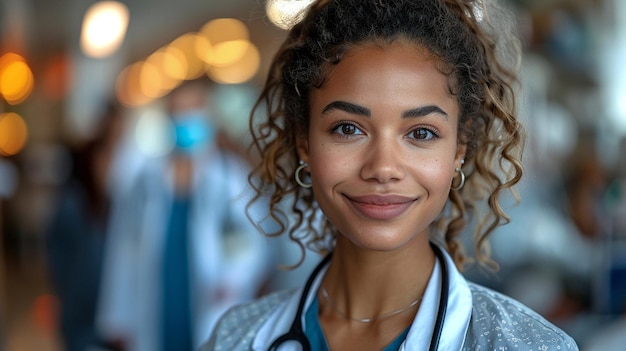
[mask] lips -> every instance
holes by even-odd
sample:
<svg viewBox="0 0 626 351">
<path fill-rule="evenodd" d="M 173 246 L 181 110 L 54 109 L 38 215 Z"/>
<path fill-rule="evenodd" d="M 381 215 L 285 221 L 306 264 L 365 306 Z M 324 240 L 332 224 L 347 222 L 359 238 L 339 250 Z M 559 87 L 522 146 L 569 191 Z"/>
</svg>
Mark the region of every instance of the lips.
<svg viewBox="0 0 626 351">
<path fill-rule="evenodd" d="M 402 214 L 418 199 L 414 198 L 396 195 L 379 195 L 357 196 L 350 196 L 344 195 L 350 205 L 359 213 L 365 217 L 376 220 L 391 220 Z"/>
</svg>

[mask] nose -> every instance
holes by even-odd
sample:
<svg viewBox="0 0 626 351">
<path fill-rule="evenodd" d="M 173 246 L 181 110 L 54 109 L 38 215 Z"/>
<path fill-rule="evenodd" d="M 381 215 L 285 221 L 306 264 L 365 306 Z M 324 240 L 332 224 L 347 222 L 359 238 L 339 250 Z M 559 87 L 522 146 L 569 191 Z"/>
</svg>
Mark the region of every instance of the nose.
<svg viewBox="0 0 626 351">
<path fill-rule="evenodd" d="M 364 161 L 361 168 L 361 176 L 363 180 L 374 181 L 380 183 L 385 183 L 402 179 L 404 177 L 405 171 L 402 160 L 403 154 L 398 142 L 392 138 L 380 138 L 370 143 L 369 147 L 364 150 Z"/>
</svg>

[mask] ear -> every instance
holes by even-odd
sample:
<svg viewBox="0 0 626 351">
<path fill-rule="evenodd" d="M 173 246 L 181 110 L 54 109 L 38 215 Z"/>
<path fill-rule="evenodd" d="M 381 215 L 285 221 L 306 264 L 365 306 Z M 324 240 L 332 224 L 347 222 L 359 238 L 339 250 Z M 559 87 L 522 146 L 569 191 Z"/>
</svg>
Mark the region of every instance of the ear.
<svg viewBox="0 0 626 351">
<path fill-rule="evenodd" d="M 297 136 L 296 145 L 298 155 L 300 160 L 306 163 L 309 163 L 309 151 L 308 136 L 304 134 Z"/>
<path fill-rule="evenodd" d="M 465 158 L 467 148 L 467 144 L 462 143 L 458 143 L 456 152 L 455 157 L 455 167 L 459 167 L 459 169 L 462 165 L 462 162 Z"/>
</svg>

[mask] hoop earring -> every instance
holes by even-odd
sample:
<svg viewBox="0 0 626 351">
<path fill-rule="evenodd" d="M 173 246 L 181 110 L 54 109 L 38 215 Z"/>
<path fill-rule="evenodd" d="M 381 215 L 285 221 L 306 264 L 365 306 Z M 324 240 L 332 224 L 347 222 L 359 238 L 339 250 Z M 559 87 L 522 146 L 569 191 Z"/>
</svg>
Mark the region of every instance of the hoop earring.
<svg viewBox="0 0 626 351">
<path fill-rule="evenodd" d="M 457 191 L 463 188 L 465 181 L 465 175 L 463 171 L 460 167 L 456 167 L 458 168 L 455 168 L 455 172 L 458 172 L 460 175 L 460 183 L 456 186 L 451 186 L 451 190 Z"/>
<path fill-rule="evenodd" d="M 297 184 L 304 188 L 310 188 L 312 187 L 312 183 L 306 183 L 301 180 L 300 175 L 301 171 L 308 166 L 308 164 L 302 161 L 300 161 L 300 166 L 296 168 L 294 175 L 295 180 Z"/>
</svg>

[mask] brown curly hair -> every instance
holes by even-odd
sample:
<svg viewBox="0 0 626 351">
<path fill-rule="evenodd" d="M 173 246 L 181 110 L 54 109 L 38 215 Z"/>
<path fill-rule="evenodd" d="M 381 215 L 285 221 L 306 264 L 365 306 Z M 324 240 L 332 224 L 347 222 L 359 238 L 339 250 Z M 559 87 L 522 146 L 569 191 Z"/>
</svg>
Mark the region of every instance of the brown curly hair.
<svg viewBox="0 0 626 351">
<path fill-rule="evenodd" d="M 458 142 L 467 145 L 464 170 L 467 180 L 462 190 L 450 192 L 448 203 L 432 227 L 431 238 L 444 244 L 460 269 L 468 259 L 459 237 L 467 225 L 475 219 L 474 248 L 477 259 L 482 264 L 496 266 L 489 258 L 488 237 L 496 227 L 509 221 L 500 204 L 500 195 L 519 181 L 522 173 L 521 156 L 523 142 L 522 129 L 515 112 L 515 91 L 519 46 L 513 31 L 502 26 L 511 22 L 505 11 L 483 0 L 318 0 L 310 6 L 304 19 L 293 27 L 274 58 L 264 87 L 251 115 L 250 127 L 253 137 L 252 150 L 259 153 L 260 161 L 251 174 L 250 182 L 258 194 L 254 200 L 269 199 L 270 217 L 280 225 L 280 230 L 267 235 L 279 235 L 285 233 L 302 248 L 303 258 L 305 246 L 319 252 L 331 249 L 337 229 L 322 215 L 311 191 L 298 186 L 294 179 L 294 171 L 297 166 L 296 137 L 307 134 L 309 126 L 309 92 L 324 85 L 330 67 L 340 61 L 345 52 L 356 46 L 374 42 L 390 43 L 399 40 L 426 48 L 438 58 L 440 71 L 448 76 L 450 93 L 457 98 L 459 106 Z M 489 16 L 496 10 L 500 11 L 496 17 L 505 21 L 497 26 Z M 481 213 L 483 203 L 487 205 L 485 213 Z"/>
</svg>

